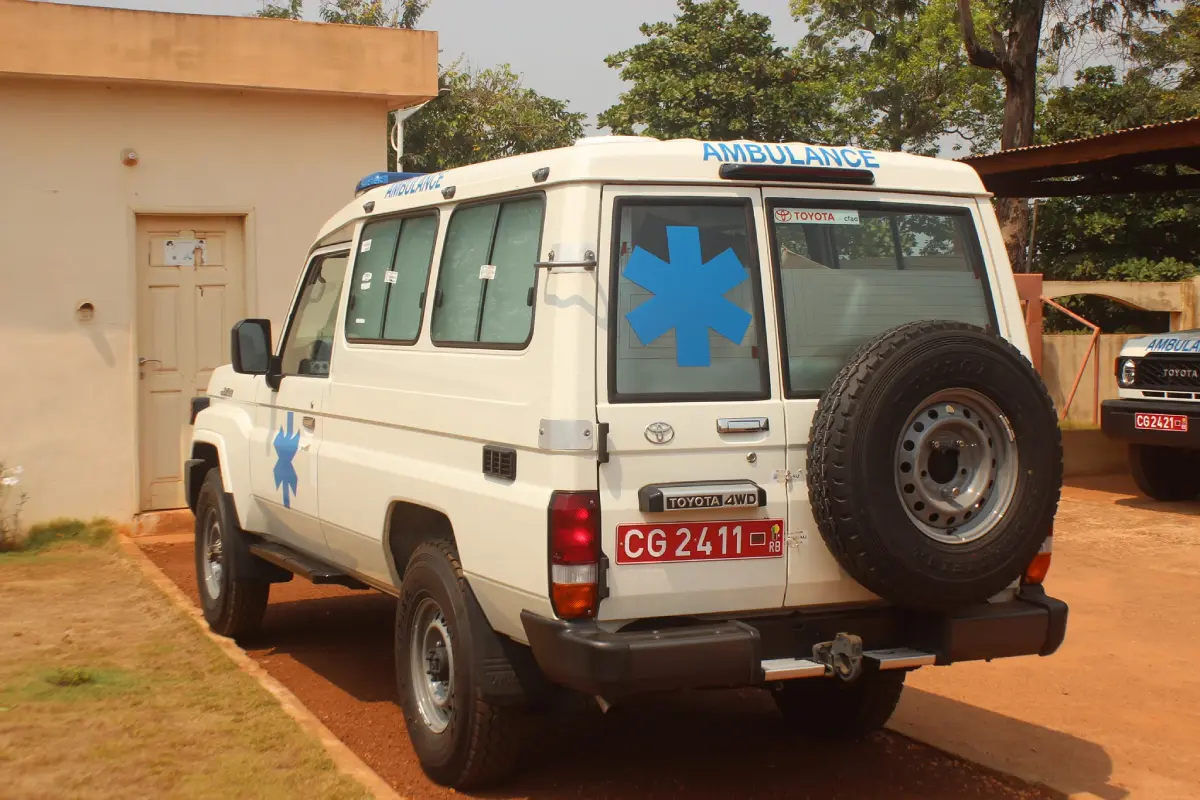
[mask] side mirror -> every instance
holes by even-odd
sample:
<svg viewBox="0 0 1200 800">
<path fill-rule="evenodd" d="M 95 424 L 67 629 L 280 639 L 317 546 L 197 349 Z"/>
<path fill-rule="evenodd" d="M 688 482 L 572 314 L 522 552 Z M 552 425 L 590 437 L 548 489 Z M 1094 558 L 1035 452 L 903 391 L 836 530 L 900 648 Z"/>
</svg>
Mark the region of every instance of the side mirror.
<svg viewBox="0 0 1200 800">
<path fill-rule="evenodd" d="M 243 374 L 258 375 L 268 375 L 271 362 L 271 322 L 265 319 L 246 319 L 238 322 L 232 329 L 231 342 L 232 365 L 235 372 Z"/>
</svg>

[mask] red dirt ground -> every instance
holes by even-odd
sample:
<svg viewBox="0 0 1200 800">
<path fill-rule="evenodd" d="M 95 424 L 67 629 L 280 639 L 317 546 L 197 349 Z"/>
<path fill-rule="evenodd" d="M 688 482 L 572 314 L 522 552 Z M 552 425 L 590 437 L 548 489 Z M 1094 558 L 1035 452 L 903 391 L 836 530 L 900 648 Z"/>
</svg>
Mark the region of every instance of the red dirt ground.
<svg viewBox="0 0 1200 800">
<path fill-rule="evenodd" d="M 822 743 L 790 735 L 765 692 L 745 690 L 685 694 L 613 709 L 609 714 L 564 714 L 550 718 L 530 752 L 534 753 L 517 783 L 489 797 L 552 800 L 571 798 L 772 798 L 886 798 L 893 800 L 1009 799 L 1062 797 L 946 755 L 896 733 L 882 732 L 861 743 Z M 392 670 L 391 629 L 395 601 L 381 594 L 315 586 L 298 579 L 273 588 L 261 641 L 246 644 L 248 653 L 300 698 L 315 715 L 400 793 L 410 798 L 450 798 L 457 794 L 427 781 L 409 744 L 396 699 Z M 145 544 L 144 551 L 195 601 L 192 544 Z"/>
</svg>

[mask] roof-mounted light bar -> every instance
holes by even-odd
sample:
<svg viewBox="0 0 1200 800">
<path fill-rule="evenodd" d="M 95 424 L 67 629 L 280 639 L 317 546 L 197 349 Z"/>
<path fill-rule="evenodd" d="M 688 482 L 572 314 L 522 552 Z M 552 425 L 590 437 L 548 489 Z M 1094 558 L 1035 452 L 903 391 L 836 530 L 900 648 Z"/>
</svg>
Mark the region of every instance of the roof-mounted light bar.
<svg viewBox="0 0 1200 800">
<path fill-rule="evenodd" d="M 746 180 L 783 183 L 821 183 L 870 186 L 875 184 L 875 176 L 873 171 L 864 169 L 812 166 L 789 166 L 727 163 L 720 166 L 719 175 L 722 179 L 735 180 Z"/>
<path fill-rule="evenodd" d="M 377 187 L 388 185 L 412 178 L 419 177 L 426 173 L 408 172 L 388 172 L 382 171 L 373 173 L 360 180 L 355 189 L 355 197 L 359 196 L 364 192 Z"/>
</svg>

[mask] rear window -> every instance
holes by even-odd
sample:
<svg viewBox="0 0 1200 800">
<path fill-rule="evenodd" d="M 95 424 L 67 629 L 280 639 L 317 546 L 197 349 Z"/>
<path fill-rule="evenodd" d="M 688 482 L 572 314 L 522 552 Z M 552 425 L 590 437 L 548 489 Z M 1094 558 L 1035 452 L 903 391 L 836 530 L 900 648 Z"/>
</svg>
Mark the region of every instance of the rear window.
<svg viewBox="0 0 1200 800">
<path fill-rule="evenodd" d="M 973 220 L 967 210 L 817 203 L 789 200 L 770 205 L 785 350 L 789 396 L 819 396 L 857 348 L 892 326 L 925 319 L 954 320 L 986 327 L 991 325 L 990 301 Z"/>
<path fill-rule="evenodd" d="M 616 208 L 614 295 L 609 383 L 614 399 L 651 401 L 767 397 L 766 355 L 761 345 L 761 291 L 751 207 L 748 201 L 702 200 L 637 201 L 620 201 Z"/>
</svg>

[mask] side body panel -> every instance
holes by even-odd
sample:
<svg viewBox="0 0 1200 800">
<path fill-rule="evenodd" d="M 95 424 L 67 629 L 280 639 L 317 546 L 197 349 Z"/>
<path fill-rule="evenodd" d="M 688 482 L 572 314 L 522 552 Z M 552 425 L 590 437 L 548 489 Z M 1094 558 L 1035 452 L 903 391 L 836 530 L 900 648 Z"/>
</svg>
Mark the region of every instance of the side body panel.
<svg viewBox="0 0 1200 800">
<path fill-rule="evenodd" d="M 386 539 L 395 504 L 410 503 L 440 512 L 449 519 L 466 574 L 493 628 L 517 640 L 526 638 L 518 615 L 525 609 L 552 616 L 548 599 L 547 516 L 551 491 L 596 488 L 595 388 L 587 355 L 594 351 L 595 273 L 581 270 L 537 271 L 533 300 L 533 332 L 528 347 L 509 349 L 433 345 L 430 324 L 448 222 L 453 208 L 443 205 L 419 340 L 412 345 L 349 343 L 340 324 L 335 344 L 320 466 L 320 507 L 332 561 L 381 585 L 396 587 L 400 578 Z M 539 257 L 583 237 L 594 250 L 600 189 L 578 184 L 547 191 Z M 511 481 L 483 474 L 483 451 L 486 444 L 514 450 L 517 476 Z M 565 439 L 554 434 L 569 427 L 578 433 Z"/>
</svg>

